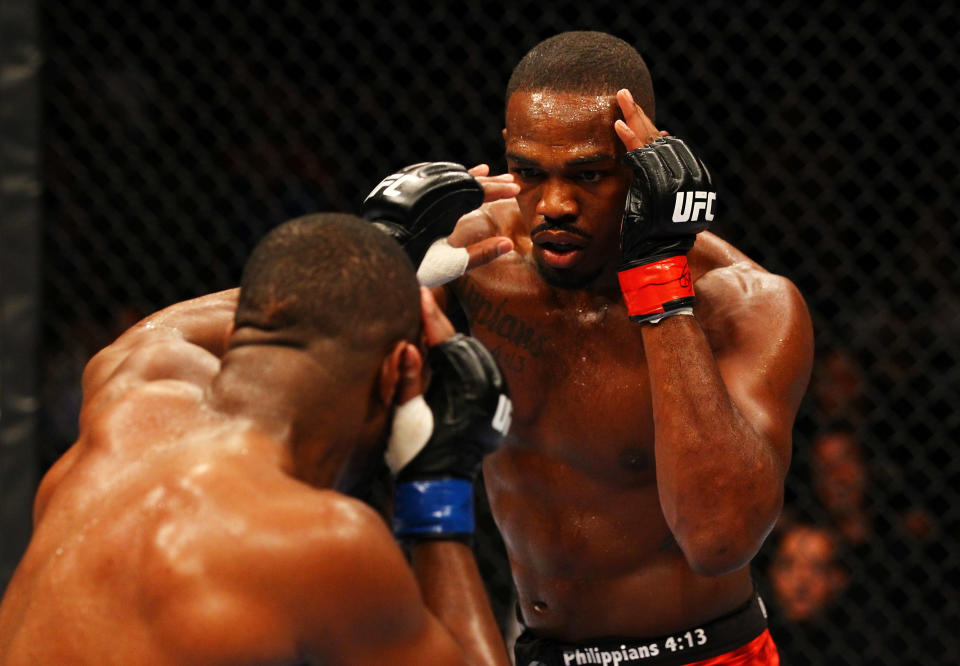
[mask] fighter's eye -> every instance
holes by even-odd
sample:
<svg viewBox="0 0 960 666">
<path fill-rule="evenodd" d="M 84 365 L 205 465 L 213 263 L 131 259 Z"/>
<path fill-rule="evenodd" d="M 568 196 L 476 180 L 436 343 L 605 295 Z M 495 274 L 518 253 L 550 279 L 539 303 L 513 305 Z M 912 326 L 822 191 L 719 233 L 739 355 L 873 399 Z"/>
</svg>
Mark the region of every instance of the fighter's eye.
<svg viewBox="0 0 960 666">
<path fill-rule="evenodd" d="M 542 175 L 542 171 L 539 169 L 531 167 L 515 167 L 510 169 L 511 172 L 521 179 L 526 180 L 534 180 Z"/>
<path fill-rule="evenodd" d="M 591 183 L 595 183 L 599 181 L 603 176 L 603 172 L 596 170 L 589 170 L 585 171 L 579 171 L 577 177 L 582 182 Z"/>
</svg>

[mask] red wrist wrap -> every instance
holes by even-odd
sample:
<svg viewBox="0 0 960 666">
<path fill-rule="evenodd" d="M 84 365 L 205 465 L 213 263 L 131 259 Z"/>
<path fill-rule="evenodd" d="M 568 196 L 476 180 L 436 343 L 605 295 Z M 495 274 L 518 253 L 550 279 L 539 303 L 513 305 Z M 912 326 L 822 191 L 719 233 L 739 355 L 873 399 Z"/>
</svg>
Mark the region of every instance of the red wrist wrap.
<svg viewBox="0 0 960 666">
<path fill-rule="evenodd" d="M 686 256 L 679 255 L 631 268 L 617 273 L 629 317 L 641 317 L 662 313 L 666 311 L 692 305 L 694 300 L 694 293 L 691 275 Z"/>
</svg>

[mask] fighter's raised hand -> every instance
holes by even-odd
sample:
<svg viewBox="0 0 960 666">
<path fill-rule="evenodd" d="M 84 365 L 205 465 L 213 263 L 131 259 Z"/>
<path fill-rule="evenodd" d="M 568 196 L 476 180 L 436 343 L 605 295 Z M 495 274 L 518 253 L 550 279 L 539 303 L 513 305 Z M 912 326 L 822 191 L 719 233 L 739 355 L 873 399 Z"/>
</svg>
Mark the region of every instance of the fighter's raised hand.
<svg viewBox="0 0 960 666">
<path fill-rule="evenodd" d="M 461 217 L 453 231 L 447 239 L 449 246 L 455 249 L 465 249 L 469 255 L 465 271 L 481 266 L 512 250 L 514 245 L 510 238 L 498 235 L 482 209 L 476 209 Z M 468 170 L 481 185 L 484 191 L 484 203 L 513 198 L 519 193 L 520 187 L 515 182 L 514 176 L 508 173 L 489 177 L 489 165 L 480 164 Z"/>
<path fill-rule="evenodd" d="M 520 188 L 516 183 L 513 174 L 507 173 L 490 176 L 490 167 L 486 164 L 479 164 L 467 170 L 480 184 L 484 191 L 484 203 L 511 198 L 519 194 Z"/>
<path fill-rule="evenodd" d="M 435 162 L 411 165 L 382 180 L 366 198 L 362 207 L 363 216 L 378 225 L 402 244 L 418 269 L 418 277 L 422 285 L 436 287 L 457 278 L 467 270 L 487 262 L 512 249 L 512 241 L 504 237 L 484 237 L 476 241 L 459 243 L 448 240 L 460 218 L 483 203 L 513 196 L 519 191 L 509 174 L 490 177 L 487 165 L 479 165 L 470 170 L 451 162 Z"/>
<path fill-rule="evenodd" d="M 621 264 L 618 276 L 631 319 L 638 322 L 657 323 L 667 317 L 679 314 L 692 315 L 695 301 L 692 279 L 686 257 L 698 233 L 706 229 L 714 218 L 714 206 L 716 198 L 709 172 L 699 157 L 684 141 L 660 131 L 634 101 L 629 91 L 622 89 L 616 95 L 625 120 L 615 120 L 615 130 L 627 149 L 623 162 L 635 172 L 627 198 L 621 228 Z"/>
</svg>

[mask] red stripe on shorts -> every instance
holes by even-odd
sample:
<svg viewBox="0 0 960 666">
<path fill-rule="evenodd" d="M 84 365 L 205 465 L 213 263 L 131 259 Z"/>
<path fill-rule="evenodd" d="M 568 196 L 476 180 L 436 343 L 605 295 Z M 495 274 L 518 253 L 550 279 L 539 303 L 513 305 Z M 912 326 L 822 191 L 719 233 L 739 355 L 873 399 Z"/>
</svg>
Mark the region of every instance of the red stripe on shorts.
<svg viewBox="0 0 960 666">
<path fill-rule="evenodd" d="M 703 660 L 689 663 L 688 666 L 779 666 L 780 662 L 778 652 L 769 630 L 765 631 L 748 643 L 727 653 Z"/>
</svg>

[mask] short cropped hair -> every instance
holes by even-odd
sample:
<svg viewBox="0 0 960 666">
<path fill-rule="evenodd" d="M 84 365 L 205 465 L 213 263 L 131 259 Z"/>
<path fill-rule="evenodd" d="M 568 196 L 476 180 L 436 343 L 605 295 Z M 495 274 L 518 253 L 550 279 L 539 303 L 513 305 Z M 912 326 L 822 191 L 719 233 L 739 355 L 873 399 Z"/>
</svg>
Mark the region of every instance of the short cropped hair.
<svg viewBox="0 0 960 666">
<path fill-rule="evenodd" d="M 255 247 L 244 267 L 235 322 L 236 328 L 253 327 L 269 331 L 296 331 L 311 339 L 319 337 L 331 338 L 351 347 L 380 352 L 401 339 L 416 340 L 420 329 L 420 304 L 419 289 L 412 263 L 396 241 L 369 223 L 349 214 L 326 213 L 305 216 L 288 221 L 270 231 Z"/>
<path fill-rule="evenodd" d="M 626 88 L 630 90 L 635 100 L 651 120 L 655 120 L 655 102 L 652 81 L 645 61 L 635 48 L 623 40 L 607 33 L 592 31 L 571 31 L 558 34 L 537 44 L 519 61 L 508 82 L 505 99 L 507 103 L 513 93 L 519 91 L 529 92 L 543 90 L 591 95 L 614 95 L 619 89 Z"/>
</svg>

